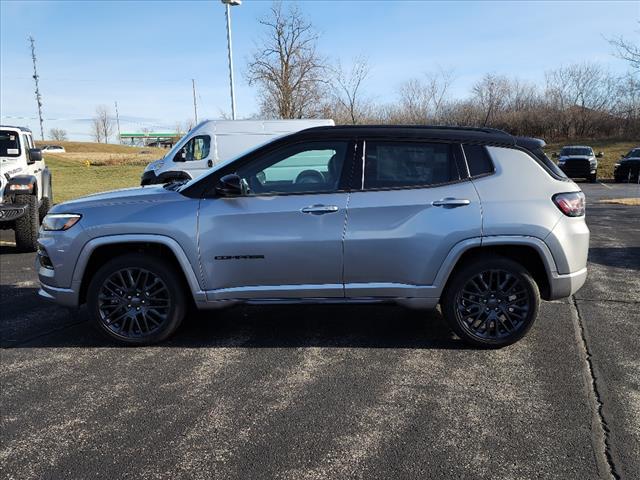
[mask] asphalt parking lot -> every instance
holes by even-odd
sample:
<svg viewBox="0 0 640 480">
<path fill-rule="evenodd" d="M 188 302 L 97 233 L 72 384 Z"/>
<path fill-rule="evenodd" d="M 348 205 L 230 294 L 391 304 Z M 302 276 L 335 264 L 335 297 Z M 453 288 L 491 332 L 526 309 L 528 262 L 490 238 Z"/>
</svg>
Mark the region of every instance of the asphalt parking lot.
<svg viewBox="0 0 640 480">
<path fill-rule="evenodd" d="M 394 307 L 245 307 L 190 318 L 172 341 L 150 348 L 121 348 L 108 343 L 87 324 L 84 310 L 67 310 L 38 299 L 33 254 L 15 254 L 11 233 L 2 232 L 0 248 L 1 417 L 0 470 L 4 478 L 187 478 L 262 479 L 385 478 L 640 479 L 640 207 L 597 204 L 601 198 L 640 196 L 639 186 L 608 184 L 581 184 L 588 198 L 588 221 L 592 234 L 588 283 L 573 299 L 543 303 L 538 321 L 526 339 L 500 351 L 469 350 L 450 334 L 438 312 L 426 315 Z"/>
</svg>

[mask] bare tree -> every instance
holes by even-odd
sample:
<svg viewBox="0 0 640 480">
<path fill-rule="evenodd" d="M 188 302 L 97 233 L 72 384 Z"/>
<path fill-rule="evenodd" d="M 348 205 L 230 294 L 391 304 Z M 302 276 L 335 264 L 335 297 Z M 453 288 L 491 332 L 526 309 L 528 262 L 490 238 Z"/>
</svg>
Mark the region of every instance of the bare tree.
<svg viewBox="0 0 640 480">
<path fill-rule="evenodd" d="M 505 105 L 509 89 L 509 82 L 507 78 L 503 76 L 492 74 L 486 74 L 482 79 L 473 86 L 472 91 L 473 98 L 480 108 L 483 114 L 482 119 L 479 119 L 482 126 L 492 125 L 492 120 L 496 115 Z"/>
<path fill-rule="evenodd" d="M 96 113 L 93 119 L 92 126 L 92 132 L 95 140 L 99 143 L 101 142 L 108 143 L 109 139 L 114 131 L 114 120 L 108 107 L 104 105 L 101 105 L 96 108 Z"/>
<path fill-rule="evenodd" d="M 334 100 L 340 108 L 345 111 L 349 123 L 356 124 L 360 122 L 367 112 L 368 102 L 362 95 L 362 85 L 370 73 L 370 69 L 367 59 L 363 56 L 359 56 L 354 59 L 351 69 L 346 72 L 339 60 L 334 70 L 334 73 L 331 86 Z"/>
<path fill-rule="evenodd" d="M 443 107 L 447 100 L 449 90 L 453 81 L 453 72 L 450 70 L 441 70 L 426 73 L 424 78 L 415 78 L 408 80 L 401 85 L 399 90 L 400 104 L 400 112 L 398 112 L 403 122 L 416 123 L 440 122 Z"/>
<path fill-rule="evenodd" d="M 93 119 L 92 117 L 91 128 L 91 134 L 93 138 L 96 143 L 101 143 L 103 138 L 103 135 L 100 122 L 98 118 L 94 117 Z"/>
<path fill-rule="evenodd" d="M 637 70 L 640 70 L 640 45 L 622 37 L 616 37 L 618 38 L 609 39 L 608 42 L 616 48 L 616 56 L 629 62 L 632 67 Z M 640 29 L 636 31 L 640 34 Z"/>
<path fill-rule="evenodd" d="M 52 140 L 61 141 L 67 141 L 67 133 L 64 129 L 58 128 L 51 128 L 49 131 L 49 136 Z"/>
<path fill-rule="evenodd" d="M 285 11 L 281 3 L 277 2 L 272 5 L 269 17 L 260 20 L 260 24 L 266 28 L 266 35 L 248 63 L 246 77 L 249 85 L 258 85 L 260 92 L 261 113 L 265 116 L 290 119 L 316 116 L 319 110 L 320 102 L 326 90 L 326 61 L 316 52 L 316 44 L 318 36 L 310 22 L 305 19 L 296 5 L 290 5 Z"/>
</svg>

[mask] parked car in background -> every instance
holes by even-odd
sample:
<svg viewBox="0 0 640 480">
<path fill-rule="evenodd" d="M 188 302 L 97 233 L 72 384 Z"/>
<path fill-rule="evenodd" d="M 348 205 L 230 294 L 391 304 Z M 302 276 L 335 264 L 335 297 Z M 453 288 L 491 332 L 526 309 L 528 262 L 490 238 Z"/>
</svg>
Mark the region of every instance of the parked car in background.
<svg viewBox="0 0 640 480">
<path fill-rule="evenodd" d="M 40 149 L 44 152 L 49 153 L 66 153 L 66 149 L 62 146 L 56 145 L 45 145 Z"/>
<path fill-rule="evenodd" d="M 640 183 L 640 146 L 629 151 L 626 155 L 622 155 L 620 161 L 614 165 L 614 178 L 615 182 L 623 182 Z"/>
<path fill-rule="evenodd" d="M 248 150 L 279 136 L 318 126 L 334 126 L 333 120 L 319 119 L 306 119 L 304 120 L 208 120 L 202 122 L 195 127 L 186 135 L 161 159 L 150 163 L 144 170 L 141 180 L 141 185 L 160 184 L 178 180 L 189 180 L 198 176 L 217 164 L 228 160 Z"/>
<path fill-rule="evenodd" d="M 25 252 L 35 251 L 37 247 L 38 230 L 42 219 L 48 212 L 53 200 L 51 179 L 51 175 L 43 160 L 41 150 L 35 147 L 31 131 L 25 127 L 0 126 L 0 229 L 13 229 L 15 233 L 16 246 L 18 250 Z"/>
<path fill-rule="evenodd" d="M 537 317 L 541 297 L 548 300 L 569 297 L 585 283 L 589 233 L 585 220 L 585 198 L 580 189 L 544 153 L 542 140 L 512 136 L 500 130 L 444 127 L 341 126 L 312 128 L 280 138 L 210 169 L 209 173 L 190 181 L 103 193 L 56 205 L 42 223 L 37 264 L 43 297 L 71 307 L 86 303 L 91 320 L 107 336 L 129 344 L 148 344 L 166 339 L 178 328 L 190 304 L 207 310 L 238 304 L 345 303 L 395 303 L 417 309 L 434 309 L 439 303 L 451 328 L 465 341 L 476 346 L 499 347 L 514 343 L 525 335 Z"/>
<path fill-rule="evenodd" d="M 558 159 L 558 165 L 563 172 L 570 178 L 583 178 L 592 182 L 597 182 L 597 175 L 598 163 L 597 159 L 603 156 L 602 152 L 595 154 L 592 148 L 588 146 L 566 146 L 561 149 L 560 154 L 554 154 Z"/>
</svg>

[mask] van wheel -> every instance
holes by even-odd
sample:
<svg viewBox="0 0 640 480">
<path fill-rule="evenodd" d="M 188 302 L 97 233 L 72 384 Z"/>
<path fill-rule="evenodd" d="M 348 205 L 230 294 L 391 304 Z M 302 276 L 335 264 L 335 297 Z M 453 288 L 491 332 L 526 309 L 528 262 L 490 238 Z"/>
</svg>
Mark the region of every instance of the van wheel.
<svg viewBox="0 0 640 480">
<path fill-rule="evenodd" d="M 454 274 L 447 287 L 442 300 L 443 313 L 450 326 L 463 341 L 474 346 L 498 348 L 513 344 L 524 336 L 532 326 L 538 314 L 540 296 L 538 287 L 528 271 L 515 261 L 500 256 L 488 256 L 470 262 Z"/>
<path fill-rule="evenodd" d="M 39 216 L 37 202 L 37 198 L 33 195 L 16 195 L 15 200 L 15 204 L 28 205 L 28 209 L 26 213 L 15 221 L 15 237 L 17 249 L 22 252 L 34 252 L 37 248 L 37 242 L 39 227 Z"/>
<path fill-rule="evenodd" d="M 166 265 L 160 258 L 135 254 L 127 254 L 111 260 L 101 267 L 92 278 L 87 291 L 87 302 L 91 320 L 98 329 L 109 337 L 125 344 L 136 345 L 146 345 L 156 343 L 166 339 L 176 331 L 183 319 L 187 308 L 186 298 L 183 286 L 179 280 L 180 276 L 172 267 Z"/>
</svg>

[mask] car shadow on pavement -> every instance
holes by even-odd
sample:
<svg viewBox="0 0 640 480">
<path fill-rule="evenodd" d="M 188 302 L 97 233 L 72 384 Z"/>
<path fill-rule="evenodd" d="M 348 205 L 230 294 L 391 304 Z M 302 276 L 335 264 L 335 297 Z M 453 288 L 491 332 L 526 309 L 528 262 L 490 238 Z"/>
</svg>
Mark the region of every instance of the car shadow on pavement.
<svg viewBox="0 0 640 480">
<path fill-rule="evenodd" d="M 465 349 L 469 348 L 452 334 L 439 311 L 415 311 L 392 305 L 381 304 L 377 305 L 329 305 L 237 306 L 222 310 L 196 311 L 189 314 L 176 334 L 170 339 L 150 348 L 294 348 L 317 347 L 359 348 Z M 5 348 L 109 348 L 122 346 L 105 337 L 89 323 L 86 308 L 70 309 L 51 304 L 37 296 L 37 288 L 1 285 L 0 290 L 0 347 Z"/>
<path fill-rule="evenodd" d="M 640 270 L 640 247 L 592 247 L 589 251 L 589 262 L 606 266 L 636 270 Z"/>
</svg>

